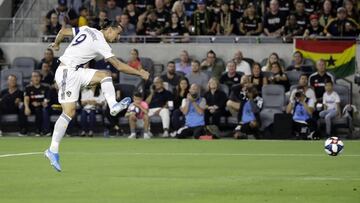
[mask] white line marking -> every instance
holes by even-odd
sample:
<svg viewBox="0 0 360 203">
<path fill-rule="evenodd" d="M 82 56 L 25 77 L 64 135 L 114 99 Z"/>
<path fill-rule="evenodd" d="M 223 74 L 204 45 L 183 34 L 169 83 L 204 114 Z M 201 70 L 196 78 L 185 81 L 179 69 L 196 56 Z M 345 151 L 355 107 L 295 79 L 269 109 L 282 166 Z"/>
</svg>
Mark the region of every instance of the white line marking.
<svg viewBox="0 0 360 203">
<path fill-rule="evenodd" d="M 0 158 L 10 157 L 19 156 L 35 155 L 36 155 L 44 153 L 42 152 L 26 152 L 28 153 L 23 153 L 9 154 L 0 154 Z"/>
</svg>

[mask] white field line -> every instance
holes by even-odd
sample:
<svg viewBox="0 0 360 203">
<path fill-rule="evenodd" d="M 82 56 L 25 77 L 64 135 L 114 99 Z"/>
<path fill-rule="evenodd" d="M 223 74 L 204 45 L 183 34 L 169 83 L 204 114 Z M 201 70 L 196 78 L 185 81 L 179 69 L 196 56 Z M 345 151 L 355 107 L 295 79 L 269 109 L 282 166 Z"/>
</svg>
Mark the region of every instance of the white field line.
<svg viewBox="0 0 360 203">
<path fill-rule="evenodd" d="M 0 154 L 0 158 L 10 157 L 19 156 L 23 156 L 34 155 L 43 154 L 43 152 L 25 152 L 27 153 L 22 153 L 6 154 Z"/>
</svg>

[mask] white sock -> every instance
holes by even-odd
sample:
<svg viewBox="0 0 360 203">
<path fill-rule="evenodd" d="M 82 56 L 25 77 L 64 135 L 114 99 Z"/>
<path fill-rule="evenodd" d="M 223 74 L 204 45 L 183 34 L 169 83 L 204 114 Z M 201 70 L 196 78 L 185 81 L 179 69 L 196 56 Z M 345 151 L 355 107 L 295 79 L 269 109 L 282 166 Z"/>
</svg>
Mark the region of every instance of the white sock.
<svg viewBox="0 0 360 203">
<path fill-rule="evenodd" d="M 50 147 L 50 151 L 54 153 L 58 153 L 59 149 L 59 144 L 65 133 L 69 123 L 71 121 L 71 117 L 68 116 L 64 113 L 62 113 L 57 120 L 55 124 L 53 133 L 52 138 L 51 146 Z"/>
<path fill-rule="evenodd" d="M 101 89 L 106 100 L 110 108 L 116 104 L 117 103 L 116 98 L 115 90 L 112 79 L 111 77 L 105 77 L 105 78 L 101 80 Z"/>
</svg>

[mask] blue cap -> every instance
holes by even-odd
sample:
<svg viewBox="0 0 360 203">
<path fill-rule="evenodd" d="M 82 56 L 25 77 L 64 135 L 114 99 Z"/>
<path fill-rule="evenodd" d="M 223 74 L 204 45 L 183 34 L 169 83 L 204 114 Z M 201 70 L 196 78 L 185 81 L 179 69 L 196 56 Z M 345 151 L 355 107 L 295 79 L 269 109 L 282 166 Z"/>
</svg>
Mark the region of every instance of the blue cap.
<svg viewBox="0 0 360 203">
<path fill-rule="evenodd" d="M 206 1 L 204 0 L 198 0 L 197 3 L 198 4 L 206 4 Z"/>
<path fill-rule="evenodd" d="M 67 0 L 58 0 L 58 4 L 61 5 L 65 6 L 66 4 L 67 6 Z"/>
</svg>

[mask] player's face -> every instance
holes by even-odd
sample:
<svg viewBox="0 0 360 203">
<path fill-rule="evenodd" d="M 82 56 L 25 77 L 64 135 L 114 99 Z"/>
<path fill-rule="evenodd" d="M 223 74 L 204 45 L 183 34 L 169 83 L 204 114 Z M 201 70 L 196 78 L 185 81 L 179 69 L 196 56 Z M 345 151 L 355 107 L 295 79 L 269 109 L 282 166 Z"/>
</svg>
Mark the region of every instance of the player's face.
<svg viewBox="0 0 360 203">
<path fill-rule="evenodd" d="M 107 31 L 107 41 L 113 43 L 111 42 L 115 42 L 119 40 L 121 31 L 121 30 L 120 26 L 119 28 L 109 28 Z"/>
</svg>

